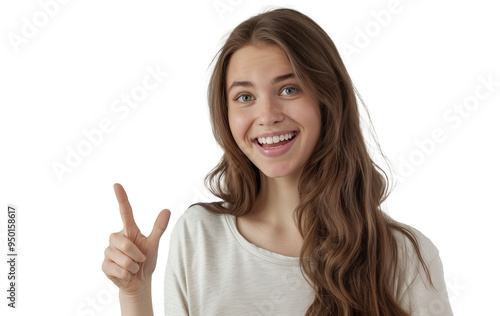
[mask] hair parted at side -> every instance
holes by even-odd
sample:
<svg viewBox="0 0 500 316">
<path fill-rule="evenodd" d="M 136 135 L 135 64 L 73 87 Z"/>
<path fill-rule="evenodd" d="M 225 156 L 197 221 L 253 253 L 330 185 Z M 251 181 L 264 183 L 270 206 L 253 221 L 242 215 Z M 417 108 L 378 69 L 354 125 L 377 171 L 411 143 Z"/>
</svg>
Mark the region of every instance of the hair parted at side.
<svg viewBox="0 0 500 316">
<path fill-rule="evenodd" d="M 286 53 L 300 86 L 319 101 L 322 123 L 320 138 L 302 173 L 299 183 L 299 204 L 294 211 L 296 225 L 303 238 L 303 245 L 300 254 L 300 266 L 315 292 L 315 298 L 305 315 L 340 315 L 344 316 L 361 315 L 409 315 L 396 299 L 397 278 L 401 270 L 397 241 L 394 235 L 395 230 L 401 233 L 411 242 L 431 285 L 430 274 L 420 252 L 417 239 L 411 231 L 384 213 L 379 207 L 389 194 L 387 175 L 370 157 L 365 144 L 361 128 L 355 88 L 334 44 L 326 32 L 309 17 L 293 9 L 274 9 L 249 18 L 234 29 L 217 55 L 208 90 L 208 100 L 213 132 L 216 140 L 223 150 L 221 161 L 206 177 L 206 184 L 210 191 L 223 201 L 210 203 L 196 203 L 213 212 L 231 214 L 238 216 L 249 213 L 260 190 L 260 171 L 241 151 L 233 138 L 229 127 L 226 88 L 226 73 L 229 61 L 233 53 L 246 45 L 276 45 Z"/>
</svg>

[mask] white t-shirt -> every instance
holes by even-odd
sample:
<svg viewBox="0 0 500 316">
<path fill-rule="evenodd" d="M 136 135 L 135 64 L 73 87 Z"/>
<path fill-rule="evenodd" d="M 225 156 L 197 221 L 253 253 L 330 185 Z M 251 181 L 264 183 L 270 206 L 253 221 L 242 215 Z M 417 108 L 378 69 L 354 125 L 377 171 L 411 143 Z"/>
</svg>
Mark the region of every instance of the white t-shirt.
<svg viewBox="0 0 500 316">
<path fill-rule="evenodd" d="M 196 204 L 184 212 L 175 224 L 171 235 L 167 265 L 165 275 L 165 314 L 178 316 L 183 315 L 223 316 L 230 315 L 252 316 L 257 315 L 304 315 L 314 298 L 314 291 L 301 274 L 298 257 L 289 257 L 263 249 L 251 243 L 242 236 L 237 229 L 235 216 L 226 214 L 215 214 Z M 420 243 L 423 258 L 428 263 L 432 279 L 437 291 L 426 288 L 427 281 L 422 268 L 417 272 L 415 268 L 420 264 L 407 238 L 404 244 L 409 250 L 410 255 L 402 258 L 409 258 L 406 276 L 398 282 L 401 289 L 398 299 L 409 312 L 410 308 L 413 315 L 433 315 L 452 316 L 443 275 L 443 268 L 437 249 L 431 241 L 415 228 L 405 225 L 415 233 Z"/>
</svg>

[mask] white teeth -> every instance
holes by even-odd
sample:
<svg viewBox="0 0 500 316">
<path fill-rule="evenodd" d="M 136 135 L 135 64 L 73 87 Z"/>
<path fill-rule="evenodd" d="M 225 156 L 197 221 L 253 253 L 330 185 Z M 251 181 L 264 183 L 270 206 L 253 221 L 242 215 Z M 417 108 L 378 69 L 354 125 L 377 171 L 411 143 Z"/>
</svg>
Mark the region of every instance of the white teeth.
<svg viewBox="0 0 500 316">
<path fill-rule="evenodd" d="M 290 139 L 297 133 L 293 132 L 291 133 L 283 134 L 278 136 L 268 137 L 260 137 L 258 138 L 258 142 L 261 144 L 270 144 L 277 143 L 281 141 Z"/>
</svg>

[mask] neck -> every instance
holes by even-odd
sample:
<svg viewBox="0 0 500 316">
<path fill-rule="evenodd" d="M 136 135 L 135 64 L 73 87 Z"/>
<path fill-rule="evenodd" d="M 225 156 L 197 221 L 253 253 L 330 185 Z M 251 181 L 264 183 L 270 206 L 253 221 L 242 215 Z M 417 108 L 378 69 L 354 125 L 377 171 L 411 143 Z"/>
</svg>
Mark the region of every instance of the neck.
<svg viewBox="0 0 500 316">
<path fill-rule="evenodd" d="M 253 210 L 254 215 L 261 221 L 279 230 L 296 230 L 293 217 L 293 213 L 299 202 L 298 184 L 300 175 L 291 175 L 287 177 L 277 178 L 270 178 L 261 173 L 261 185 L 259 194 L 255 202 Z"/>
</svg>

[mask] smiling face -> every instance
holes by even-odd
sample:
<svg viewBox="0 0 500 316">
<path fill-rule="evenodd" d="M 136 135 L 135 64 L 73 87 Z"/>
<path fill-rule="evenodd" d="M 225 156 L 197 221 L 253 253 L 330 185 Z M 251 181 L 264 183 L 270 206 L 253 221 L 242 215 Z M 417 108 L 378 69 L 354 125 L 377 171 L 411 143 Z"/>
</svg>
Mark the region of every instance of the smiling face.
<svg viewBox="0 0 500 316">
<path fill-rule="evenodd" d="M 250 45 L 237 50 L 232 56 L 228 65 L 226 77 L 226 89 L 229 125 L 234 139 L 241 150 L 263 174 L 271 178 L 276 178 L 300 175 L 304 165 L 312 153 L 319 138 L 321 127 L 321 117 L 318 101 L 306 94 L 300 87 L 285 53 L 278 47 L 274 45 L 256 46 Z"/>
</svg>

